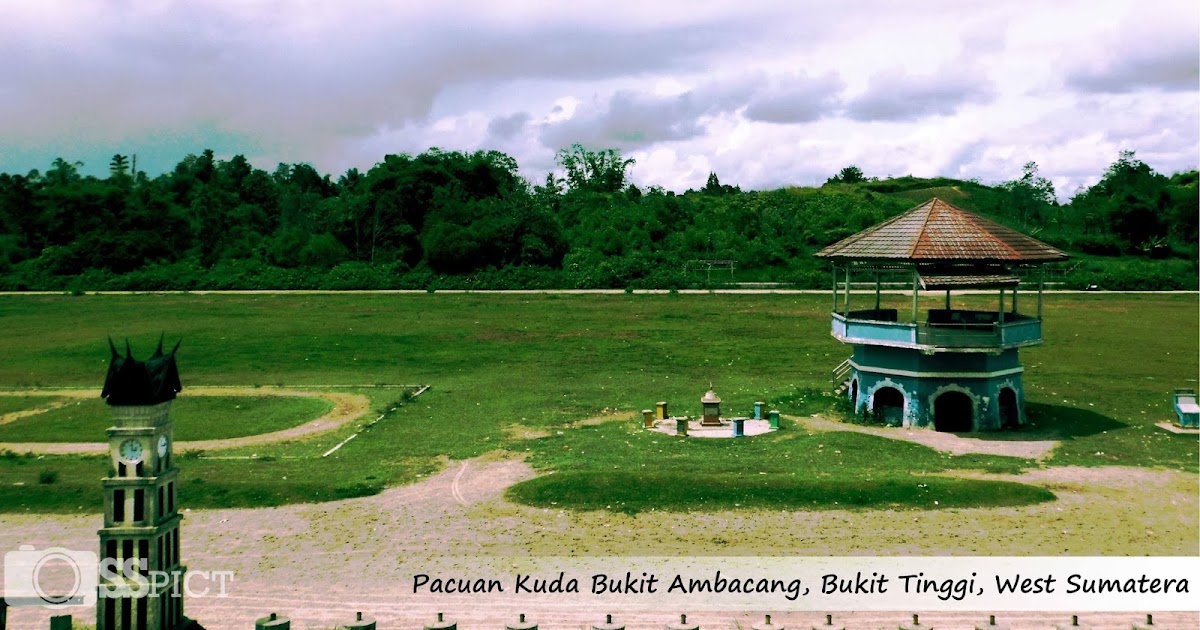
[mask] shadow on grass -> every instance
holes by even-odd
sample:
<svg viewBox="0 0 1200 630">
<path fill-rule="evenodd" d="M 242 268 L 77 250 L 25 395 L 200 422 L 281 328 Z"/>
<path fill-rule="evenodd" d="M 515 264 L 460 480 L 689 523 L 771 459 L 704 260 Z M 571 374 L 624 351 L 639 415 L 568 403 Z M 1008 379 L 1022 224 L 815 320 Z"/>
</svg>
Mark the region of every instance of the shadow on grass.
<svg viewBox="0 0 1200 630">
<path fill-rule="evenodd" d="M 1129 425 L 1098 413 L 1093 410 L 1039 403 L 1030 403 L 1026 405 L 1027 424 L 1017 429 L 989 432 L 965 433 L 957 435 L 965 438 L 995 441 L 1022 441 L 1067 440 L 1092 436 L 1107 432 L 1129 427 Z"/>
<path fill-rule="evenodd" d="M 543 476 L 514 485 L 507 490 L 506 496 L 511 500 L 539 507 L 553 507 L 584 511 L 601 510 L 631 514 L 649 510 L 677 512 L 760 508 L 801 510 L 866 509 L 938 509 L 949 508 L 1022 506 L 1054 500 L 1056 496 L 1045 488 L 1006 481 L 953 479 L 900 474 L 870 479 L 841 480 L 800 478 L 790 475 L 749 475 L 715 474 L 681 475 L 677 474 L 574 471 Z"/>
</svg>

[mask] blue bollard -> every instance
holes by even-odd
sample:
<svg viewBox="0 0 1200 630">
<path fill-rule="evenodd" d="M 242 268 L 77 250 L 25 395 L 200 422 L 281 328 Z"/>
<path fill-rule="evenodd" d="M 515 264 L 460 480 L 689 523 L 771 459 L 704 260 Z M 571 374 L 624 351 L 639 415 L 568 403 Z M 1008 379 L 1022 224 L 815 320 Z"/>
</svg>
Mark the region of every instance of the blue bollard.
<svg viewBox="0 0 1200 630">
<path fill-rule="evenodd" d="M 754 420 L 763 420 L 763 410 L 765 403 L 763 402 L 759 401 L 754 403 Z"/>
<path fill-rule="evenodd" d="M 744 426 L 745 418 L 733 418 L 733 437 L 744 437 Z"/>
</svg>

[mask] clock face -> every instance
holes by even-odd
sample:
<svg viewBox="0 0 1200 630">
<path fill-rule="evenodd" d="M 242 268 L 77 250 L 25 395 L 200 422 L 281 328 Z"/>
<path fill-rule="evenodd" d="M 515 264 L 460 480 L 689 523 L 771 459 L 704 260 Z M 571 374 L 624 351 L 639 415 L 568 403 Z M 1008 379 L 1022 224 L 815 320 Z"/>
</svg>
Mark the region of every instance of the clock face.
<svg viewBox="0 0 1200 630">
<path fill-rule="evenodd" d="M 160 458 L 165 457 L 167 452 L 168 440 L 165 435 L 159 437 L 158 444 L 158 454 Z"/>
<path fill-rule="evenodd" d="M 135 464 L 143 460 L 144 454 L 143 444 L 140 441 L 132 439 L 127 439 L 119 445 L 118 455 L 124 462 Z"/>
</svg>

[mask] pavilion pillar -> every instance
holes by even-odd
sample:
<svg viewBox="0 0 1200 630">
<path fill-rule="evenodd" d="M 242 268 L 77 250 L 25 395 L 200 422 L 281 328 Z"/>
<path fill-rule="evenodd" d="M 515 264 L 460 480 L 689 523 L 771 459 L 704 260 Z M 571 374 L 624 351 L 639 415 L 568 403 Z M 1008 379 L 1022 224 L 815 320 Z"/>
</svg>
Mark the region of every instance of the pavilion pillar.
<svg viewBox="0 0 1200 630">
<path fill-rule="evenodd" d="M 844 310 L 844 314 L 848 319 L 850 310 L 849 307 L 851 275 L 850 271 L 851 267 L 849 261 L 847 263 L 845 274 L 845 282 L 844 305 L 843 303 Z"/>
<path fill-rule="evenodd" d="M 1037 310 L 1037 317 L 1040 322 L 1043 316 L 1043 296 L 1045 272 L 1044 269 L 1041 269 L 1039 275 Z"/>
<path fill-rule="evenodd" d="M 951 293 L 950 289 L 946 289 L 945 296 L 945 310 L 949 311 L 951 308 Z"/>
<path fill-rule="evenodd" d="M 881 296 L 880 287 L 880 275 L 877 270 L 875 273 L 875 304 L 874 308 L 876 312 L 880 310 L 881 301 L 880 296 Z"/>
<path fill-rule="evenodd" d="M 912 273 L 912 323 L 916 324 L 918 316 L 919 277 L 917 271 L 914 266 Z"/>
<path fill-rule="evenodd" d="M 999 290 L 998 315 L 998 323 L 1004 323 L 1004 294 L 1005 292 L 1002 286 Z"/>
<path fill-rule="evenodd" d="M 1019 285 L 1014 285 L 1014 288 L 1012 292 L 1012 298 L 1011 311 L 1015 316 L 1018 311 L 1018 299 Z"/>
<path fill-rule="evenodd" d="M 834 313 L 838 312 L 838 291 L 837 278 L 838 280 L 837 265 L 835 261 L 832 266 L 832 298 L 833 296 L 832 312 Z"/>
</svg>

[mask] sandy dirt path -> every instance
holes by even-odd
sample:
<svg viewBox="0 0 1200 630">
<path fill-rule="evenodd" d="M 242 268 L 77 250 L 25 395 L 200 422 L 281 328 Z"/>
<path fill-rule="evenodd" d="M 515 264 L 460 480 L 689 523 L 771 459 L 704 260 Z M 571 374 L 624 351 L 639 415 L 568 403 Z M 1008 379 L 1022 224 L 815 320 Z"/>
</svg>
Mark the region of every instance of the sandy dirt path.
<svg viewBox="0 0 1200 630">
<path fill-rule="evenodd" d="M 693 555 L 821 556 L 826 555 L 1200 555 L 1197 476 L 1181 472 L 1124 468 L 1049 468 L 1018 475 L 991 476 L 1047 486 L 1058 495 L 1058 502 L 1016 508 L 794 512 L 769 510 L 746 510 L 706 514 L 644 513 L 634 516 L 601 512 L 580 513 L 516 505 L 503 499 L 503 489 L 535 474 L 522 460 L 496 453 L 466 462 L 446 462 L 442 471 L 418 483 L 367 497 L 328 503 L 261 509 L 187 511 L 182 532 L 183 556 L 191 569 L 235 571 L 228 597 L 190 600 L 188 612 L 211 629 L 252 627 L 253 619 L 273 610 L 290 615 L 296 628 L 333 627 L 362 609 L 380 619 L 380 628 L 418 628 L 443 608 L 468 628 L 498 628 L 500 623 L 524 611 L 550 628 L 579 628 L 597 620 L 596 613 L 560 603 L 515 602 L 498 608 L 476 606 L 470 597 L 430 602 L 411 594 L 412 575 L 430 567 L 465 566 L 475 557 Z M 23 544 L 93 550 L 99 515 L 4 515 L 0 517 L 0 548 L 11 549 Z M 744 628 L 761 620 L 745 613 L 698 613 L 688 619 L 711 627 Z M 1016 628 L 1049 628 L 1066 620 L 1065 614 L 1003 614 L 999 620 Z M 838 618 L 856 628 L 895 627 L 905 616 L 886 613 L 861 613 Z M 619 614 L 631 627 L 663 627 L 677 611 Z M 936 627 L 971 628 L 984 614 L 945 613 L 925 618 Z M 1083 621 L 1101 629 L 1129 628 L 1137 614 L 1083 615 Z M 808 627 L 819 618 L 809 613 L 788 613 L 775 619 L 792 627 Z M 1158 618 L 1172 627 L 1198 627 L 1195 614 Z M 12 619 L 32 620 L 38 613 L 18 609 Z M 95 613 L 80 611 L 82 621 Z"/>
<path fill-rule="evenodd" d="M 23 418 L 48 412 L 66 406 L 70 402 L 65 400 L 55 402 L 34 408 L 11 412 L 6 414 L 0 415 L 0 425 L 11 423 Z"/>
<path fill-rule="evenodd" d="M 333 403 L 334 407 L 330 412 L 303 424 L 279 431 L 242 437 L 213 440 L 185 441 L 176 443 L 177 451 L 213 450 L 263 444 L 318 434 L 334 430 L 347 423 L 366 415 L 369 411 L 370 401 L 365 395 L 339 392 L 294 389 L 264 386 L 260 387 L 189 387 L 183 395 L 212 396 L 289 396 L 323 398 Z M 73 443 L 0 443 L 0 451 L 9 450 L 17 453 L 52 454 L 101 454 L 107 452 L 108 444 L 99 442 Z M 40 395 L 79 398 L 90 398 L 99 397 L 101 391 L 92 389 L 45 389 L 47 390 L 5 391 L 3 395 L 24 396 Z"/>
</svg>

